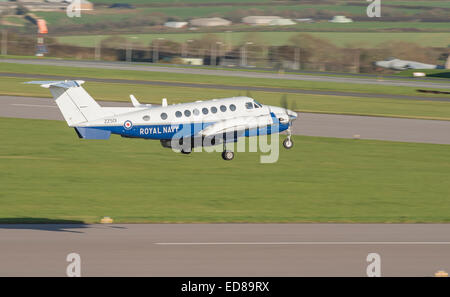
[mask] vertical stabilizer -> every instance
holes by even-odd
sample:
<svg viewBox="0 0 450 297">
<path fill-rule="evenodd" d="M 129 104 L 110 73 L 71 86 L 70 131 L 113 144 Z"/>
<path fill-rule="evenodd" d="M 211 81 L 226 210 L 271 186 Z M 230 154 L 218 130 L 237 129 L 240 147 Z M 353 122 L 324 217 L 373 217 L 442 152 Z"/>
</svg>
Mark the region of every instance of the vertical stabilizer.
<svg viewBox="0 0 450 297">
<path fill-rule="evenodd" d="M 102 108 L 80 85 L 85 81 L 33 81 L 27 83 L 38 84 L 45 88 L 49 88 L 60 110 L 69 126 L 75 126 L 78 124 L 98 119 L 104 117 L 106 115 Z"/>
</svg>

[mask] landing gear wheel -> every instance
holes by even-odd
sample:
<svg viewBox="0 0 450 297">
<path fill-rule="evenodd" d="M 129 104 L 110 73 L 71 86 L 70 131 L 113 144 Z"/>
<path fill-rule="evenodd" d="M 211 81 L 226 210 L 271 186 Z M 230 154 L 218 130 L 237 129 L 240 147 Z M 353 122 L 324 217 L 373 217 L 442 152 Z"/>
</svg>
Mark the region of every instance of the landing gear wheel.
<svg viewBox="0 0 450 297">
<path fill-rule="evenodd" d="M 292 140 L 289 138 L 288 138 L 283 141 L 283 145 L 286 149 L 290 149 L 292 148 L 294 144 Z"/>
<path fill-rule="evenodd" d="M 182 149 L 181 152 L 183 154 L 189 154 L 193 151 L 190 151 L 192 150 L 186 151 Z"/>
<path fill-rule="evenodd" d="M 222 154 L 222 158 L 227 161 L 230 161 L 234 159 L 234 152 L 230 151 L 224 151 Z"/>
</svg>

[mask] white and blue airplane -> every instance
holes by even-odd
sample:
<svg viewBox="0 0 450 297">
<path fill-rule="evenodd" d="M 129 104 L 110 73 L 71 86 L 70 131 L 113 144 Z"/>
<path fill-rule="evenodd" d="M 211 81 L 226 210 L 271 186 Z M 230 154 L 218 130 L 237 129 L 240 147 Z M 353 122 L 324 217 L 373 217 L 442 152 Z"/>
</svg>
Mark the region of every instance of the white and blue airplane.
<svg viewBox="0 0 450 297">
<path fill-rule="evenodd" d="M 287 131 L 287 138 L 283 141 L 283 145 L 287 150 L 293 147 L 290 128 L 293 122 L 297 117 L 297 113 L 286 108 L 263 105 L 248 97 L 237 97 L 168 105 L 167 100 L 163 98 L 161 106 L 153 106 L 149 104 L 140 104 L 134 96 L 130 95 L 131 100 L 134 107 L 101 107 L 81 86 L 85 81 L 32 81 L 27 83 L 40 85 L 45 88 L 49 88 L 61 112 L 69 127 L 73 127 L 81 139 L 109 139 L 111 134 L 117 134 L 123 137 L 160 140 L 163 147 L 174 148 L 186 154 L 191 153 L 192 149 L 197 146 L 217 145 L 223 143 L 222 159 L 231 161 L 234 157 L 234 152 L 226 149 L 226 143 L 237 141 L 239 137 L 247 137 L 268 134 L 273 134 Z"/>
<path fill-rule="evenodd" d="M 376 61 L 374 64 L 379 67 L 391 69 L 396 70 L 419 69 L 445 69 L 445 66 L 429 64 L 413 61 L 403 60 L 392 57 L 382 61 Z"/>
</svg>

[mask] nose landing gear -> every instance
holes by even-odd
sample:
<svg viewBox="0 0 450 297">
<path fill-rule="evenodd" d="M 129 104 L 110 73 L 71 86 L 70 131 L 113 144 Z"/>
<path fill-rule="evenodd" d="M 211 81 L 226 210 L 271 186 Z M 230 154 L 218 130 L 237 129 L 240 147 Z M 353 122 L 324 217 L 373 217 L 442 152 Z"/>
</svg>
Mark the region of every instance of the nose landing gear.
<svg viewBox="0 0 450 297">
<path fill-rule="evenodd" d="M 289 149 L 291 149 L 292 148 L 294 144 L 292 140 L 291 139 L 291 132 L 290 128 L 288 129 L 287 130 L 288 135 L 287 137 L 283 142 L 283 144 L 284 148 Z"/>
</svg>

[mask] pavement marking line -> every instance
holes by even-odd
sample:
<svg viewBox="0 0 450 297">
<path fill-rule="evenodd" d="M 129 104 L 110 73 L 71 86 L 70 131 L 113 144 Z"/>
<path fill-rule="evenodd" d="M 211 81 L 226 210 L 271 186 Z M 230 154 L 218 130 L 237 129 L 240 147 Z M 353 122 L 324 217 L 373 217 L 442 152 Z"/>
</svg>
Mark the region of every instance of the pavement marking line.
<svg viewBox="0 0 450 297">
<path fill-rule="evenodd" d="M 193 245 L 450 245 L 450 242 L 322 242 L 317 242 L 172 242 L 154 243 L 157 245 L 172 245 L 176 246 L 189 245 L 195 246 Z"/>
<path fill-rule="evenodd" d="M 57 108 L 57 106 L 45 105 L 40 105 L 24 104 L 20 104 L 16 103 L 18 104 L 11 104 L 9 105 L 18 106 L 34 107 L 36 107 L 53 108 Z"/>
</svg>

